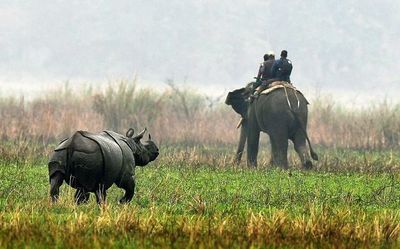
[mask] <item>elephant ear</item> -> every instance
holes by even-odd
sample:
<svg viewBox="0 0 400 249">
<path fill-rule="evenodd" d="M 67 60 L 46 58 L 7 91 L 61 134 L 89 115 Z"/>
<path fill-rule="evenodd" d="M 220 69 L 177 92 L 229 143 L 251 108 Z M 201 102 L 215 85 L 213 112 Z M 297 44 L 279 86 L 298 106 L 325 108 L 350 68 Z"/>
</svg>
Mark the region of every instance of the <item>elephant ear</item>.
<svg viewBox="0 0 400 249">
<path fill-rule="evenodd" d="M 227 105 L 231 105 L 235 112 L 236 112 L 242 116 L 244 118 L 248 117 L 247 116 L 248 103 L 246 100 L 246 96 L 247 96 L 246 92 L 246 88 L 241 88 L 234 91 L 230 92 L 229 92 L 225 101 L 225 102 Z"/>
</svg>

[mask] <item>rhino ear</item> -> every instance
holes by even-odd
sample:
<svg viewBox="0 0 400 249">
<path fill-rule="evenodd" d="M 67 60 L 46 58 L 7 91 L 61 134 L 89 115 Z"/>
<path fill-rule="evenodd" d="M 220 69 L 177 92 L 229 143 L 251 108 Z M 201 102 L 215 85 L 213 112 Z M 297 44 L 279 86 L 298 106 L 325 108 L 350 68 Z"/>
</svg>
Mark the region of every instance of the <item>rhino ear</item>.
<svg viewBox="0 0 400 249">
<path fill-rule="evenodd" d="M 126 136 L 128 137 L 132 137 L 134 134 L 134 130 L 135 129 L 131 128 L 127 130 L 129 131 L 126 132 Z"/>
<path fill-rule="evenodd" d="M 149 140 L 151 140 L 151 134 L 149 132 L 148 139 Z"/>
</svg>

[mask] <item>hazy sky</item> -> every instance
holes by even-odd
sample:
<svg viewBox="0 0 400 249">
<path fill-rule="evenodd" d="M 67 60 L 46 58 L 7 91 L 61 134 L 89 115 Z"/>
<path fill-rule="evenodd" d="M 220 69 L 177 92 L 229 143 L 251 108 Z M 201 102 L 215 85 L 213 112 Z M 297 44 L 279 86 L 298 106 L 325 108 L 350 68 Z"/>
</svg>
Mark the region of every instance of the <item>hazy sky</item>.
<svg viewBox="0 0 400 249">
<path fill-rule="evenodd" d="M 14 1 L 0 0 L 0 92 L 5 92 L 9 89 L 23 89 L 27 92 L 40 90 L 43 85 L 57 86 L 68 80 L 74 85 L 86 82 L 93 84 L 124 78 L 133 78 L 136 74 L 142 83 L 163 84 L 167 78 L 204 89 L 230 89 L 241 86 L 252 79 L 265 52 L 272 49 L 277 53 L 286 48 L 294 65 L 292 79 L 299 88 L 316 89 L 337 94 L 375 94 L 378 84 L 380 96 L 390 96 L 400 88 L 400 48 L 400 0 L 373 1 L 369 0 L 348 0 L 338 1 L 328 0 L 250 1 L 226 0 L 150 0 L 78 1 L 36 0 Z"/>
</svg>

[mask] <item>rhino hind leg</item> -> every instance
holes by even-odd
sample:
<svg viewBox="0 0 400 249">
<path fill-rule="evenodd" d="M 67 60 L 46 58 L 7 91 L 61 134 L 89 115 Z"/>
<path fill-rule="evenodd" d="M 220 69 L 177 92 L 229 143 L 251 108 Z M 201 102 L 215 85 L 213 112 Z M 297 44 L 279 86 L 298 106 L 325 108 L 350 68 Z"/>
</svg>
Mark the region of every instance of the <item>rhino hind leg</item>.
<svg viewBox="0 0 400 249">
<path fill-rule="evenodd" d="M 90 195 L 91 194 L 84 189 L 80 188 L 78 188 L 75 194 L 74 199 L 75 197 L 75 201 L 78 205 L 79 204 L 87 203 L 89 199 Z"/>
<path fill-rule="evenodd" d="M 50 178 L 50 195 L 53 203 L 57 202 L 57 201 L 59 197 L 59 189 L 63 182 L 64 176 L 60 171 L 56 171 L 58 172 L 53 173 Z"/>
<path fill-rule="evenodd" d="M 122 203 L 127 203 L 131 201 L 134 195 L 135 185 L 135 183 L 134 176 L 129 175 L 129 176 L 122 177 L 124 178 L 116 185 L 119 187 L 125 190 L 125 195 L 120 199 L 119 203 L 124 204 Z"/>
<path fill-rule="evenodd" d="M 106 191 L 104 187 L 104 185 L 100 185 L 96 190 L 95 192 L 96 200 L 99 205 L 102 204 L 104 204 L 106 201 Z"/>
</svg>

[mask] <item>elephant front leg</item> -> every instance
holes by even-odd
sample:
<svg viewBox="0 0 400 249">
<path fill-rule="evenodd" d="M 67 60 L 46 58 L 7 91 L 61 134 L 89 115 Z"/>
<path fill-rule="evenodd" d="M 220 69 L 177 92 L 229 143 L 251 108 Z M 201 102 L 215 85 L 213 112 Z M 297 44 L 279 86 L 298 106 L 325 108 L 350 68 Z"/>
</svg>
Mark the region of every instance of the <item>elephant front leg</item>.
<svg viewBox="0 0 400 249">
<path fill-rule="evenodd" d="M 59 189 L 63 182 L 64 176 L 62 173 L 57 171 L 50 177 L 50 195 L 53 203 L 57 202 L 59 197 Z"/>
<path fill-rule="evenodd" d="M 117 186 L 125 190 L 125 194 L 119 201 L 121 204 L 130 202 L 134 196 L 135 184 L 134 176 L 127 176 L 122 179 L 122 180 Z"/>
<path fill-rule="evenodd" d="M 249 129 L 248 133 L 247 150 L 247 164 L 250 166 L 257 167 L 257 157 L 259 148 L 259 144 L 260 132 L 258 129 Z"/>
</svg>

